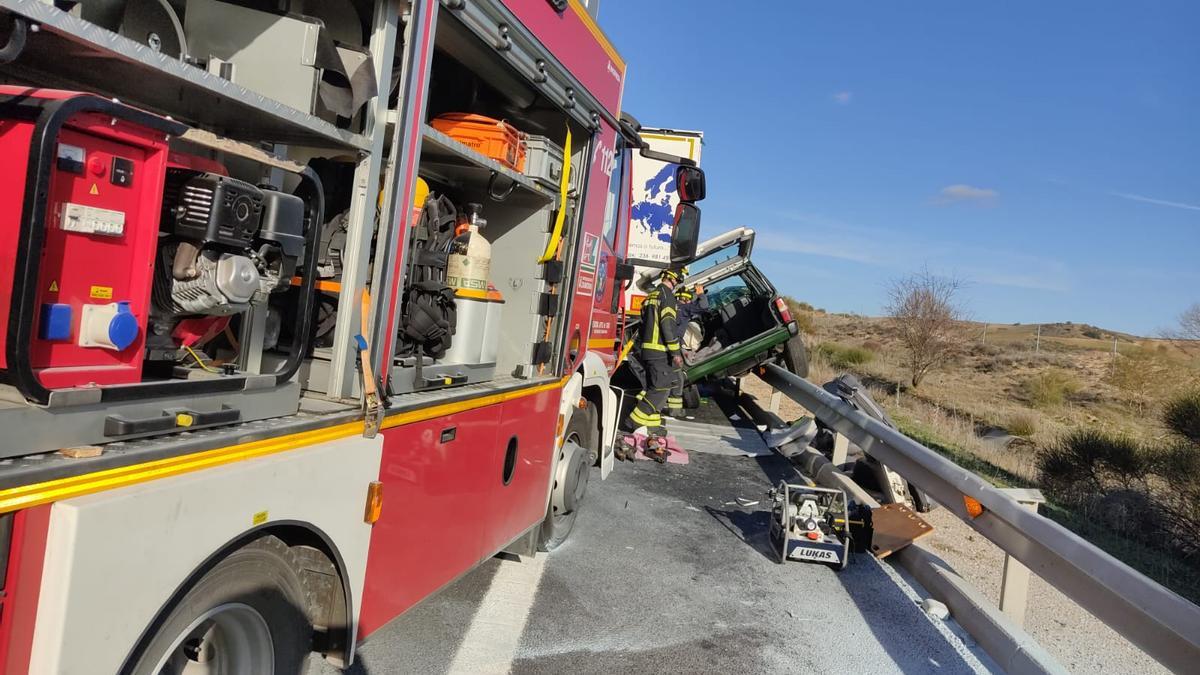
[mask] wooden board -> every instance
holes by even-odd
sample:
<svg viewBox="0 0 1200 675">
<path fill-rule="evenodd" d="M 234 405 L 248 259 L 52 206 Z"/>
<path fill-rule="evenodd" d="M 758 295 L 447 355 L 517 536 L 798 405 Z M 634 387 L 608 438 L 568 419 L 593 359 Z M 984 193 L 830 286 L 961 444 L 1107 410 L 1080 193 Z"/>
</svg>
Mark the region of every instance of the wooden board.
<svg viewBox="0 0 1200 675">
<path fill-rule="evenodd" d="M 933 527 L 922 519 L 908 507 L 901 504 L 887 504 L 871 511 L 873 528 L 872 553 L 879 558 L 884 558 L 910 544 L 921 537 L 928 535 L 933 531 Z"/>
</svg>

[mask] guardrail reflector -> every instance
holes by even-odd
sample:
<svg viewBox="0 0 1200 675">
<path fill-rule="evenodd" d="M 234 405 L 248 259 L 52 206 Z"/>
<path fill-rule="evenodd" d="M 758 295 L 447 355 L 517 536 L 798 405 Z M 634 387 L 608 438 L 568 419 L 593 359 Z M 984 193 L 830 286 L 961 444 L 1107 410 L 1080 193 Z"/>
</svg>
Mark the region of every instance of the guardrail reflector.
<svg viewBox="0 0 1200 675">
<path fill-rule="evenodd" d="M 966 510 L 968 514 L 971 518 L 976 518 L 984 513 L 984 507 L 979 501 L 969 496 L 964 495 L 963 498 Z"/>
</svg>

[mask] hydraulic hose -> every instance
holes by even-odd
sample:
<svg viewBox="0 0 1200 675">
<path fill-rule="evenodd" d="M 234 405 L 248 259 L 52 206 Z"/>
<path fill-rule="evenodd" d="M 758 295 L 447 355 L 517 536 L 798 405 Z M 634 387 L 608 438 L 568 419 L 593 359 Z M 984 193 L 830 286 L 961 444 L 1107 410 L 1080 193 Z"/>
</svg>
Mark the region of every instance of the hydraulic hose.
<svg viewBox="0 0 1200 675">
<path fill-rule="evenodd" d="M 23 51 L 26 45 L 29 29 L 28 21 L 21 16 L 10 15 L 11 28 L 7 43 L 0 50 L 0 64 L 8 64 L 15 60 Z"/>
</svg>

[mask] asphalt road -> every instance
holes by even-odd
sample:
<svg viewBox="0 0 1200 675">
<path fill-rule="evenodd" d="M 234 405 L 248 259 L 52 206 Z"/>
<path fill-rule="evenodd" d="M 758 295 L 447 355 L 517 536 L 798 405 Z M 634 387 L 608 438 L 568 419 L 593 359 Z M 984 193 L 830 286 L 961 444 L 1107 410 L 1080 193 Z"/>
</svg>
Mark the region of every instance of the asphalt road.
<svg viewBox="0 0 1200 675">
<path fill-rule="evenodd" d="M 695 443 L 689 464 L 621 463 L 607 481 L 594 480 L 572 537 L 560 551 L 530 559 L 493 559 L 374 635 L 360 650 L 351 674 L 466 672 L 519 673 L 662 673 L 667 672 L 814 673 L 956 673 L 994 670 L 994 665 L 955 624 L 929 618 L 918 606 L 920 596 L 896 568 L 866 555 L 856 557 L 845 572 L 798 562 L 779 565 L 767 542 L 766 489 L 793 473 L 789 463 L 775 455 L 751 457 L 704 453 Z M 756 506 L 741 506 L 737 497 L 760 501 Z M 704 430 L 694 422 L 688 429 L 689 438 Z M 713 425 L 714 439 L 731 429 Z M 312 673 L 335 672 L 321 663 Z"/>
</svg>

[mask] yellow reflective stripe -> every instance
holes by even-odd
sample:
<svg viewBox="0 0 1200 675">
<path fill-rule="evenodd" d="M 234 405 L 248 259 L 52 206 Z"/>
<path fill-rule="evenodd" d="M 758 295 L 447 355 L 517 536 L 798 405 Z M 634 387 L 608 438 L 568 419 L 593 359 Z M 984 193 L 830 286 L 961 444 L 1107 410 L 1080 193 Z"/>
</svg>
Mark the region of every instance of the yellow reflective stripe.
<svg viewBox="0 0 1200 675">
<path fill-rule="evenodd" d="M 0 513 L 8 512 L 94 493 L 280 453 L 325 442 L 361 435 L 364 423 L 357 421 L 193 453 L 85 474 L 0 490 Z M 563 387 L 570 378 L 566 377 L 554 382 L 391 415 L 385 418 L 382 428 L 386 429 L 520 398 Z"/>
<path fill-rule="evenodd" d="M 661 344 L 649 343 L 643 343 L 641 348 L 650 350 L 666 352 L 667 348 Z"/>
<path fill-rule="evenodd" d="M 671 318 L 677 318 L 677 312 L 673 308 L 669 307 L 664 307 L 661 311 L 663 316 L 668 316 Z"/>
<path fill-rule="evenodd" d="M 655 426 L 661 423 L 661 416 L 657 414 L 645 414 L 636 409 L 630 414 L 630 418 L 636 423 L 647 426 Z"/>
<path fill-rule="evenodd" d="M 681 345 L 677 342 L 670 342 L 666 345 L 668 350 L 673 351 L 679 351 Z"/>
</svg>

